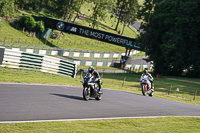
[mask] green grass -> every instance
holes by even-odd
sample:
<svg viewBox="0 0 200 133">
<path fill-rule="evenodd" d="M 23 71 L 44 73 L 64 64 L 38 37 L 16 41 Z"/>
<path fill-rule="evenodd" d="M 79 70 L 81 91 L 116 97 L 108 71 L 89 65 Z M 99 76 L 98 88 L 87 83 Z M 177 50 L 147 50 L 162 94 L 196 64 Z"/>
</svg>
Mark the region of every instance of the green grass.
<svg viewBox="0 0 200 133">
<path fill-rule="evenodd" d="M 77 132 L 84 133 L 133 133 L 131 132 L 138 133 L 150 132 L 157 133 L 196 133 L 200 132 L 200 127 L 199 129 L 200 123 L 200 118 L 190 117 L 160 117 L 156 118 L 144 118 L 124 119 L 104 120 L 100 120 L 78 121 L 73 121 L 53 122 L 49 122 L 27 123 L 22 123 L 4 124 L 0 124 L 0 132 L 5 133 L 14 133 L 12 132 L 19 133 L 48 133 L 73 133 Z"/>
<path fill-rule="evenodd" d="M 67 77 L 65 76 L 52 74 L 48 73 L 44 73 L 37 71 L 33 71 L 21 69 L 17 69 L 5 68 L 0 67 L 0 82 L 8 82 L 25 83 L 34 83 L 47 84 L 70 85 L 78 85 L 79 83 L 78 81 L 71 78 L 72 77 Z"/>
<path fill-rule="evenodd" d="M 124 52 L 125 50 L 125 48 L 115 45 L 106 43 L 103 43 L 93 39 L 86 38 L 79 36 L 66 33 L 65 34 L 64 33 L 65 37 L 60 37 L 60 39 L 49 39 L 33 37 L 28 37 L 27 34 L 22 32 L 22 31 L 15 28 L 11 26 L 8 22 L 2 21 L 0 21 L 1 28 L 0 31 L 0 42 L 4 43 L 15 44 L 20 44 L 36 46 L 53 47 L 65 48 L 72 49 L 78 49 L 85 50 L 98 51 L 117 52 Z"/>
</svg>

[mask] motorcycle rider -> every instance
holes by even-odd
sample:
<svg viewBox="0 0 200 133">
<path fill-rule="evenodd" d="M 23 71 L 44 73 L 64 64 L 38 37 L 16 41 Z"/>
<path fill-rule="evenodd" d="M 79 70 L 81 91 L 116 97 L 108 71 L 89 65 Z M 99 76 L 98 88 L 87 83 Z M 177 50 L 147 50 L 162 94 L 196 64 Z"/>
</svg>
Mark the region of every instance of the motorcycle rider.
<svg viewBox="0 0 200 133">
<path fill-rule="evenodd" d="M 154 80 L 151 74 L 149 72 L 148 74 L 148 70 L 147 72 L 148 68 L 145 68 L 143 72 L 143 75 L 147 75 L 151 84 L 151 88 L 149 88 L 153 90 L 154 89 L 154 85 L 153 80 Z"/>
<path fill-rule="evenodd" d="M 97 82 L 97 83 L 99 87 L 99 93 L 102 93 L 101 88 L 101 82 L 100 84 L 101 80 L 99 73 L 95 70 L 93 66 L 91 66 L 88 68 L 88 72 L 94 75 L 94 81 Z"/>
</svg>

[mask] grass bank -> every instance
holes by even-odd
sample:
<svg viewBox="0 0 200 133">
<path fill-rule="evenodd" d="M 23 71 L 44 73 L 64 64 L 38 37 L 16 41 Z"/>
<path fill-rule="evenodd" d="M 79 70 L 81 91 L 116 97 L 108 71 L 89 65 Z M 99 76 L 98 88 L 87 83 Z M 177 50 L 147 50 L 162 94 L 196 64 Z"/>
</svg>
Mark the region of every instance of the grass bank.
<svg viewBox="0 0 200 133">
<path fill-rule="evenodd" d="M 78 121 L 73 121 L 53 122 L 49 122 L 27 123 L 22 123 L 4 124 L 0 124 L 0 132 L 5 133 L 14 133 L 12 132 L 19 133 L 42 133 L 46 132 L 51 133 L 73 133 L 77 132 L 84 133 L 89 133 L 87 132 L 96 133 L 138 133 L 148 132 L 159 133 L 174 133 L 172 132 L 181 133 L 196 133 L 200 132 L 199 124 L 200 122 L 200 118 L 188 117 L 160 117 L 158 118 L 144 118 L 124 119 L 104 120 L 100 120 Z"/>
<path fill-rule="evenodd" d="M 76 35 L 65 33 L 62 35 L 61 33 L 57 39 L 45 38 L 41 38 L 39 34 L 35 35 L 37 36 L 31 36 L 33 35 L 28 32 L 23 32 L 22 27 L 20 28 L 6 21 L 0 21 L 0 42 L 4 43 L 17 44 L 37 46 L 43 46 L 63 48 L 72 49 L 77 49 L 95 51 L 120 52 L 119 53 L 125 52 L 125 48 L 117 45 L 106 43 L 93 39 L 91 39 L 84 37 Z M 117 23 L 117 18 L 114 17 L 110 19 L 111 13 L 108 12 L 104 21 L 98 21 L 98 25 L 94 28 L 96 29 L 116 34 L 118 34 L 118 30 L 122 31 L 123 27 L 123 23 L 120 23 L 118 29 L 116 30 L 115 31 L 115 26 Z M 89 24 L 91 21 L 90 19 L 92 11 L 92 6 L 86 3 L 81 7 L 81 12 L 87 16 L 86 18 L 75 22 L 76 24 L 88 27 L 90 27 Z M 137 38 L 137 34 L 132 30 L 131 30 L 129 26 L 126 26 L 124 32 L 123 36 L 127 36 L 133 38 Z M 23 11 L 23 13 L 27 14 L 31 15 L 35 13 L 33 12 L 27 12 Z M 17 14 L 14 16 L 18 16 L 22 14 Z M 91 9 L 90 13 L 87 9 Z M 60 32 L 55 30 L 54 30 L 56 32 Z"/>
</svg>

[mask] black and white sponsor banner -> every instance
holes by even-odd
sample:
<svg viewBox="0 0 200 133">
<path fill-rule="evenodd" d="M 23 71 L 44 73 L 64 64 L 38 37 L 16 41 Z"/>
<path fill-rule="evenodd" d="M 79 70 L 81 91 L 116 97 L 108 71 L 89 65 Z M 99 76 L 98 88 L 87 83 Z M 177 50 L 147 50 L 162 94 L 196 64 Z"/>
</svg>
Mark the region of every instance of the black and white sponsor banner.
<svg viewBox="0 0 200 133">
<path fill-rule="evenodd" d="M 97 40 L 105 42 L 114 44 L 120 46 L 128 48 L 137 50 L 141 50 L 139 46 L 136 45 L 136 39 L 120 35 L 107 32 L 91 28 L 75 24 L 70 23 L 60 20 L 44 17 L 33 17 L 37 20 L 41 20 L 45 23 L 45 27 L 47 28 L 54 29 L 65 32 L 82 36 L 89 38 L 97 39 Z"/>
</svg>

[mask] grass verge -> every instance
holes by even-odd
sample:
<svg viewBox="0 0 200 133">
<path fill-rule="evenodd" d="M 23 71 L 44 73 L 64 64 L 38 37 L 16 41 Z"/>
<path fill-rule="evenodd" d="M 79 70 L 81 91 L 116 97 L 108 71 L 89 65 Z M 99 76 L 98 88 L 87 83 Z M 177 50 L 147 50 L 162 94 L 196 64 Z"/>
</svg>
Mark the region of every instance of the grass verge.
<svg viewBox="0 0 200 133">
<path fill-rule="evenodd" d="M 73 121 L 53 122 L 49 122 L 27 123 L 22 123 L 4 124 L 0 124 L 0 132 L 5 133 L 14 133 L 12 132 L 19 133 L 42 133 L 46 132 L 51 133 L 69 133 L 67 132 L 73 133 L 77 132 L 84 133 L 92 132 L 99 133 L 130 133 L 134 132 L 139 133 L 148 132 L 161 133 L 170 133 L 174 132 L 179 133 L 196 133 L 200 132 L 199 124 L 200 122 L 200 118 L 190 117 L 159 117 L 157 118 L 144 118 L 124 119 L 102 120 L 77 121 Z"/>
</svg>

